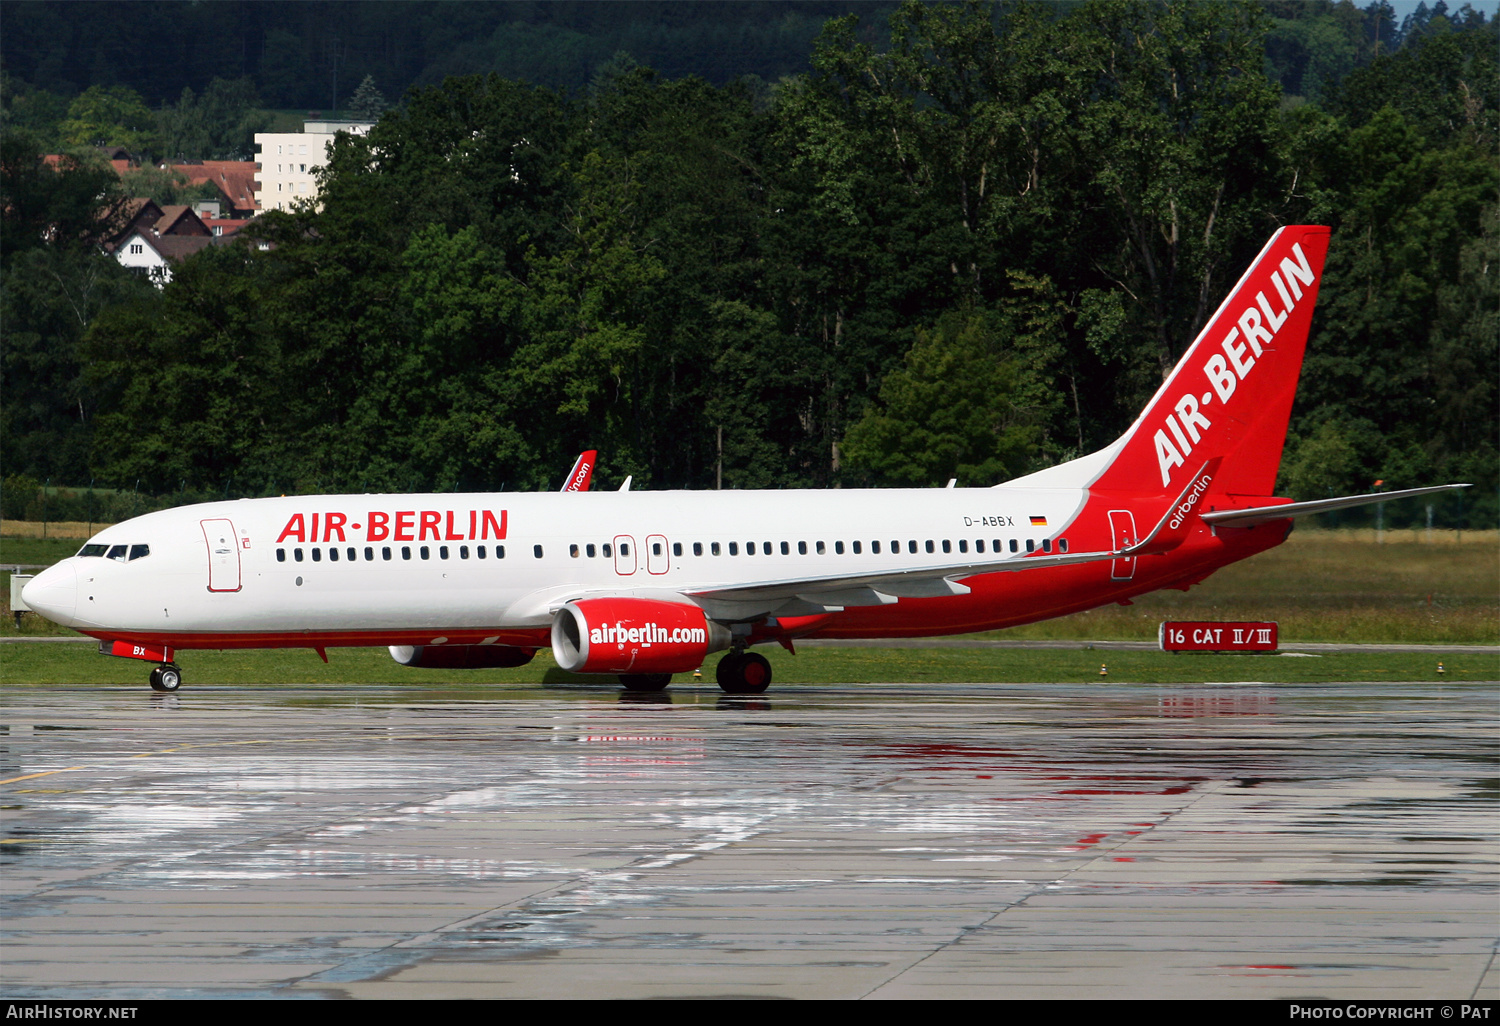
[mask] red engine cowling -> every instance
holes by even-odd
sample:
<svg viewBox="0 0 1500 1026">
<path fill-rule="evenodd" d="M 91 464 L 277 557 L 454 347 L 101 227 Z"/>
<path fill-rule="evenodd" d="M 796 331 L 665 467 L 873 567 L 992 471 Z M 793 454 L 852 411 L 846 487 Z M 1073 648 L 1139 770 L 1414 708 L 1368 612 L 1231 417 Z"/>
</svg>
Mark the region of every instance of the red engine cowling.
<svg viewBox="0 0 1500 1026">
<path fill-rule="evenodd" d="M 389 650 L 393 659 L 402 665 L 429 668 L 453 668 L 460 669 L 516 667 L 528 664 L 535 654 L 535 649 L 496 645 L 441 645 L 437 646 L 390 646 Z"/>
<path fill-rule="evenodd" d="M 698 668 L 707 654 L 730 647 L 731 639 L 728 629 L 708 621 L 698 606 L 650 599 L 624 597 L 584 599 L 564 605 L 555 615 L 551 631 L 553 653 L 558 665 L 566 671 L 580 673 L 644 674 L 685 672 Z"/>
</svg>

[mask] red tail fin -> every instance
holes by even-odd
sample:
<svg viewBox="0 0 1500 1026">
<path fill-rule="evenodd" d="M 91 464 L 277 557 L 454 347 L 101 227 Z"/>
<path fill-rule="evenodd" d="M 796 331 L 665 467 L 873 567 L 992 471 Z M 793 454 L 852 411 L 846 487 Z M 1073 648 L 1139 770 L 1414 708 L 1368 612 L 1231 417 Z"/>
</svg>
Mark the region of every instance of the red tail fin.
<svg viewBox="0 0 1500 1026">
<path fill-rule="evenodd" d="M 1219 493 L 1270 496 L 1276 478 L 1331 231 L 1321 226 L 1291 226 L 1279 229 L 1235 287 L 1118 446 L 1113 460 L 1093 484 L 1093 488 L 1175 493 L 1194 469 L 1213 457 L 1224 457 L 1212 490 Z"/>
</svg>

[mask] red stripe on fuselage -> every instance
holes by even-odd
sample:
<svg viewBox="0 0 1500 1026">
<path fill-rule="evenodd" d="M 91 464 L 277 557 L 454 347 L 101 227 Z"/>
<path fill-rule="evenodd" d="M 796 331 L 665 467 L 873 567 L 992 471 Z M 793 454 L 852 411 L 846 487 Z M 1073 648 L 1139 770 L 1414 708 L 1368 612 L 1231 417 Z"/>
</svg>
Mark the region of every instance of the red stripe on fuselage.
<svg viewBox="0 0 1500 1026">
<path fill-rule="evenodd" d="M 80 629 L 82 633 L 106 641 L 118 640 L 140 644 L 165 644 L 180 649 L 238 649 L 364 647 L 384 647 L 394 645 L 430 645 L 438 638 L 445 638 L 449 645 L 475 645 L 492 638 L 491 645 L 533 648 L 550 647 L 550 627 L 526 629 L 496 629 L 466 628 L 413 630 L 236 632 L 196 632 L 192 633 L 94 630 Z"/>
<path fill-rule="evenodd" d="M 1201 523 L 1182 544 L 1167 554 L 1140 556 L 1133 579 L 1112 581 L 1110 560 L 1044 569 L 989 574 L 962 579 L 970 594 L 948 598 L 902 599 L 896 605 L 849 608 L 832 616 L 825 624 L 797 636 L 803 637 L 841 639 L 914 638 L 1009 628 L 1095 608 L 1185 582 L 1196 582 L 1221 567 L 1274 547 L 1286 539 L 1290 521 L 1267 524 L 1251 530 L 1218 530 L 1217 534 Z"/>
</svg>

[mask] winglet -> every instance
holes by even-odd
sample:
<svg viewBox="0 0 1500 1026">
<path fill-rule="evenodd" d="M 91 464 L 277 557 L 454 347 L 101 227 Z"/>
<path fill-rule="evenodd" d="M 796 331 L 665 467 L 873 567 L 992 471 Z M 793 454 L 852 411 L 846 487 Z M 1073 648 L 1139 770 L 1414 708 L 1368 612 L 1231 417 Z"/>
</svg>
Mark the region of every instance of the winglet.
<svg viewBox="0 0 1500 1026">
<path fill-rule="evenodd" d="M 1210 488 L 1223 457 L 1215 456 L 1204 463 L 1196 474 L 1192 475 L 1183 491 L 1168 508 L 1152 532 L 1138 544 L 1122 551 L 1122 555 L 1131 556 L 1166 552 L 1177 547 L 1187 537 L 1196 516 L 1196 507 Z"/>
<path fill-rule="evenodd" d="M 561 492 L 583 492 L 588 490 L 597 457 L 597 450 L 588 450 L 580 454 L 564 482 Z"/>
</svg>

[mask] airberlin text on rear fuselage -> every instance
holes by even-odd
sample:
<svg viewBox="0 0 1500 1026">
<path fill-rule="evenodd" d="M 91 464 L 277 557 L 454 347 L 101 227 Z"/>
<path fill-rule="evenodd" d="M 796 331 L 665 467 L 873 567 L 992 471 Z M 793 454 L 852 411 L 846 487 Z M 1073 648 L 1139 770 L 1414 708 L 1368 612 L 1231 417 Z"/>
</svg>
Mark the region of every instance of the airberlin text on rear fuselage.
<svg viewBox="0 0 1500 1026">
<path fill-rule="evenodd" d="M 373 511 L 352 516 L 341 512 L 298 513 L 291 516 L 277 538 L 276 543 L 292 540 L 306 544 L 357 541 L 452 541 L 505 540 L 507 531 L 507 511 L 477 510 L 452 510 Z"/>
<path fill-rule="evenodd" d="M 1279 269 L 1270 275 L 1270 281 L 1281 301 L 1281 311 L 1273 310 L 1264 290 L 1256 291 L 1254 303 L 1246 306 L 1238 318 L 1238 326 L 1230 329 L 1220 345 L 1222 353 L 1214 353 L 1202 365 L 1202 371 L 1213 389 L 1198 396 L 1191 392 L 1181 395 L 1174 405 L 1175 413 L 1166 414 L 1165 426 L 1172 436 L 1160 428 L 1155 431 L 1154 440 L 1163 486 L 1169 486 L 1174 468 L 1182 466 L 1212 423 L 1199 409 L 1210 405 L 1216 393 L 1220 403 L 1227 403 L 1240 381 L 1246 378 L 1273 339 L 1304 294 L 1303 285 L 1310 286 L 1316 278 L 1300 245 L 1295 243 L 1291 248 L 1296 260 L 1282 258 Z"/>
</svg>

